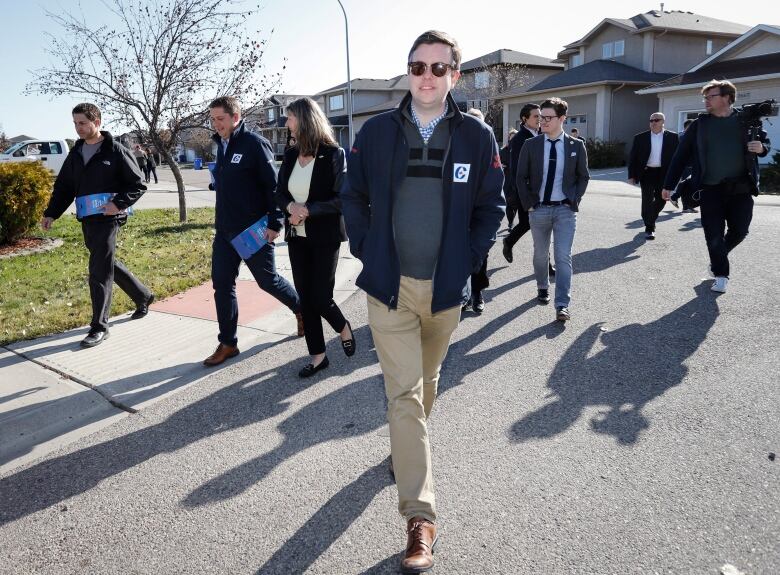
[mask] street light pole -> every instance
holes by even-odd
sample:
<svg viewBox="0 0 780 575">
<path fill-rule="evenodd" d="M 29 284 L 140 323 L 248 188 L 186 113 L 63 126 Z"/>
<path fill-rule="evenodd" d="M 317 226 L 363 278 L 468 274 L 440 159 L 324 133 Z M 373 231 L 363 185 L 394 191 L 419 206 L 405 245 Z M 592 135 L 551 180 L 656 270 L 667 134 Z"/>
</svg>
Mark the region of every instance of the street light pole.
<svg viewBox="0 0 780 575">
<path fill-rule="evenodd" d="M 346 47 L 347 73 L 348 100 L 347 104 L 348 108 L 349 145 L 350 149 L 354 140 L 353 127 L 353 109 L 351 84 L 350 63 L 349 40 L 348 18 L 345 9 L 341 0 L 337 0 L 341 8 L 344 15 L 345 25 Z"/>
</svg>

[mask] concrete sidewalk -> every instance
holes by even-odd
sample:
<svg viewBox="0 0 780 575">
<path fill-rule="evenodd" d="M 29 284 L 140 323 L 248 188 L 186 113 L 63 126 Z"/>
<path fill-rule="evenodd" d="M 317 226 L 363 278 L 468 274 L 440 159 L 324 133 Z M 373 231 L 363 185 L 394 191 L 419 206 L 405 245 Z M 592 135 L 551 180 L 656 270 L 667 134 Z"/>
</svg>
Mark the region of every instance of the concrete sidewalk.
<svg viewBox="0 0 780 575">
<path fill-rule="evenodd" d="M 84 349 L 78 345 L 89 328 L 84 327 L 42 338 L 14 343 L 0 350 L 0 369 L 3 375 L 0 398 L 0 475 L 44 455 L 200 381 L 222 368 L 254 354 L 279 341 L 296 337 L 296 320 L 289 310 L 259 288 L 247 268 L 242 264 L 237 283 L 239 306 L 239 347 L 243 353 L 218 368 L 205 368 L 201 363 L 216 348 L 218 331 L 212 288 L 210 282 L 152 305 L 149 315 L 142 320 L 130 321 L 128 314 L 111 319 L 111 338 L 96 348 Z M 351 256 L 345 242 L 338 265 L 334 298 L 340 304 L 356 291 L 354 281 L 360 269 L 360 262 Z M 276 264 L 280 274 L 292 281 L 287 245 L 281 241 L 276 247 Z"/>
</svg>

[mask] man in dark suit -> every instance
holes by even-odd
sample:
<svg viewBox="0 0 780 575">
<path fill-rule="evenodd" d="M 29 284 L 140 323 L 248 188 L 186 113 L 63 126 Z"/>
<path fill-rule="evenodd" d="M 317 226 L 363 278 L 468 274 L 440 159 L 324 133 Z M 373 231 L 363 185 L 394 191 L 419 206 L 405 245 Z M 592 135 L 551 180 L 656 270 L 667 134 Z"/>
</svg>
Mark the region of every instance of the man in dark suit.
<svg viewBox="0 0 780 575">
<path fill-rule="evenodd" d="M 664 130 L 665 115 L 659 112 L 651 114 L 649 121 L 650 130 L 637 134 L 634 138 L 630 156 L 628 175 L 629 184 L 640 185 L 642 198 L 641 213 L 645 228 L 647 240 L 655 240 L 655 223 L 665 204 L 661 194 L 666 173 L 677 148 L 679 140 L 677 133 Z"/>
<path fill-rule="evenodd" d="M 512 249 L 515 244 L 529 229 L 528 214 L 520 207 L 520 203 L 515 182 L 516 178 L 517 161 L 524 143 L 529 139 L 539 135 L 540 118 L 539 105 L 530 103 L 524 105 L 520 112 L 521 122 L 521 127 L 509 142 L 509 184 L 506 188 L 507 214 L 510 208 L 514 208 L 517 213 L 517 223 L 511 230 L 508 236 L 504 238 L 502 252 L 507 262 L 512 263 L 513 259 Z"/>
<path fill-rule="evenodd" d="M 543 134 L 525 142 L 518 158 L 516 183 L 522 207 L 528 212 L 530 228 L 534 243 L 533 262 L 538 291 L 537 300 L 543 304 L 549 303 L 549 272 L 548 268 L 550 239 L 554 236 L 554 257 L 557 270 L 555 296 L 556 320 L 564 322 L 570 319 L 569 309 L 572 272 L 572 259 L 571 254 L 576 226 L 578 207 L 589 181 L 587 154 L 583 142 L 564 133 L 563 128 L 568 108 L 567 102 L 559 98 L 551 98 L 543 102 L 540 107 L 541 130 Z"/>
</svg>

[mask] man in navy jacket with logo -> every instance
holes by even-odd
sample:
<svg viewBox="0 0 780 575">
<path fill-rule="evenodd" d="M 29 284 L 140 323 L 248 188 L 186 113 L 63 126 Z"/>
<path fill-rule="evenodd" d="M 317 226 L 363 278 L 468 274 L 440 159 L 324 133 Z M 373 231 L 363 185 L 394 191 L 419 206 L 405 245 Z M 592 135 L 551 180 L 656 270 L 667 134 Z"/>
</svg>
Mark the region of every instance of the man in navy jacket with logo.
<svg viewBox="0 0 780 575">
<path fill-rule="evenodd" d="M 367 293 L 369 323 L 383 372 L 387 397 L 392 463 L 398 489 L 400 513 L 407 522 L 407 547 L 400 567 L 404 573 L 421 573 L 433 567 L 432 549 L 436 539 L 436 517 L 430 453 L 426 421 L 434 402 L 440 371 L 453 332 L 459 321 L 461 305 L 467 300 L 469 275 L 479 269 L 493 242 L 504 213 L 503 176 L 498 147 L 491 129 L 475 118 L 461 114 L 449 92 L 460 76 L 461 53 L 456 41 L 444 32 L 430 31 L 415 39 L 408 60 L 410 91 L 396 110 L 371 118 L 360 131 L 349 156 L 347 178 L 342 193 L 342 206 L 352 253 L 362 261 L 363 269 L 355 283 Z"/>
<path fill-rule="evenodd" d="M 217 145 L 217 160 L 214 172 L 214 187 L 216 191 L 215 237 L 213 242 L 212 265 L 212 277 L 219 328 L 219 344 L 215 352 L 203 362 L 207 366 L 218 365 L 239 353 L 237 345 L 238 307 L 235 289 L 237 276 L 242 258 L 231 241 L 262 218 L 267 216 L 267 228 L 264 233 L 265 244 L 244 261 L 260 287 L 288 307 L 298 318 L 298 335 L 303 336 L 299 297 L 292 285 L 278 274 L 275 267 L 274 241 L 283 226 L 283 213 L 276 207 L 273 196 L 277 181 L 277 173 L 270 144 L 266 139 L 249 131 L 241 117 L 240 105 L 234 97 L 219 97 L 209 105 L 212 126 L 216 132 L 213 138 Z"/>
<path fill-rule="evenodd" d="M 131 152 L 113 139 L 109 132 L 101 131 L 102 115 L 99 107 L 90 103 L 82 103 L 73 108 L 72 114 L 75 128 L 80 138 L 68 155 L 55 182 L 52 196 L 40 225 L 47 231 L 55 219 L 59 218 L 75 199 L 77 203 L 77 218 L 81 223 L 85 244 L 89 252 L 89 286 L 92 305 L 92 316 L 89 333 L 81 342 L 81 347 L 95 347 L 109 337 L 108 325 L 114 281 L 137 305 L 131 319 L 139 319 L 145 317 L 155 296 L 115 257 L 116 238 L 119 228 L 127 222 L 127 209 L 141 197 L 146 189 L 142 182 L 141 171 Z M 82 210 L 87 203 L 100 207 L 88 212 Z M 98 196 L 110 197 L 110 201 L 104 202 Z"/>
</svg>

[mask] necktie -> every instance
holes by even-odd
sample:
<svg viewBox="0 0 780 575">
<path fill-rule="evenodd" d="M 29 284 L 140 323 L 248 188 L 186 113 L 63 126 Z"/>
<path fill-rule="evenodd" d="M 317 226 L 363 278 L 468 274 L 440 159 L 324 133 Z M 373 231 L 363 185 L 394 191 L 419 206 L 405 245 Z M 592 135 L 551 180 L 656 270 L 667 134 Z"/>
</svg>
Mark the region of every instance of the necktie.
<svg viewBox="0 0 780 575">
<path fill-rule="evenodd" d="M 558 139 L 554 140 L 549 140 L 550 146 L 549 157 L 547 171 L 547 177 L 545 185 L 543 200 L 543 204 L 550 202 L 555 178 L 557 154 L 556 145 Z"/>
</svg>

